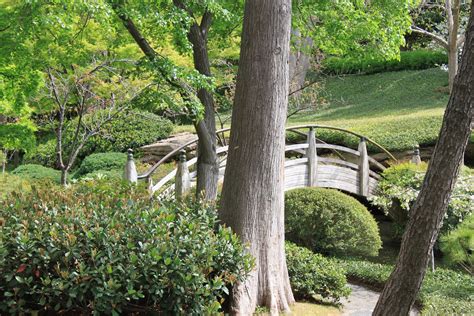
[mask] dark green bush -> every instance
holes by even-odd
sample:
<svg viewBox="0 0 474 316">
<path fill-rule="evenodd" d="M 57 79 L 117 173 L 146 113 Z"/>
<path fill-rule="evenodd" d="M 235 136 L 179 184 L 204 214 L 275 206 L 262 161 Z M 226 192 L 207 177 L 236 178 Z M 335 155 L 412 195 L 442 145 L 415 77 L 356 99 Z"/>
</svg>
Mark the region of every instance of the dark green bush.
<svg viewBox="0 0 474 316">
<path fill-rule="evenodd" d="M 82 153 L 83 157 L 93 153 L 114 151 L 117 152 L 126 152 L 128 148 L 134 149 L 154 142 L 161 139 L 168 137 L 173 129 L 172 123 L 168 120 L 152 113 L 134 110 L 121 113 L 114 119 L 103 126 L 103 130 L 100 135 L 93 137 L 85 147 Z M 94 118 L 90 115 L 85 117 L 86 121 Z"/>
<path fill-rule="evenodd" d="M 106 153 L 100 153 L 92 154 L 86 157 L 82 162 L 75 174 L 75 177 L 78 178 L 87 174 L 99 171 L 111 171 L 113 170 L 123 172 L 123 170 L 127 160 L 127 155 L 123 153 L 117 152 L 110 152 Z"/>
<path fill-rule="evenodd" d="M 409 217 L 409 211 L 417 196 L 422 185 L 427 166 L 426 164 L 417 165 L 409 163 L 403 163 L 389 167 L 383 173 L 383 178 L 379 181 L 375 193 L 370 199 L 371 203 L 382 209 L 388 215 L 392 218 L 399 227 L 400 234 L 404 231 L 404 226 Z M 443 225 L 440 231 L 444 234 L 454 229 L 470 214 L 474 212 L 474 205 L 472 202 L 472 196 L 474 196 L 474 178 L 471 171 L 467 168 L 463 169 L 457 180 L 446 214 L 443 220 Z"/>
<path fill-rule="evenodd" d="M 346 279 L 344 274 L 344 270 L 339 267 L 336 263 L 327 259 L 320 254 L 316 254 L 304 247 L 299 247 L 292 243 L 286 242 L 285 247 L 288 271 L 292 290 L 296 299 L 310 299 L 317 295 L 337 302 L 342 297 L 346 297 L 350 294 L 350 290 L 346 285 Z"/>
<path fill-rule="evenodd" d="M 12 171 L 11 173 L 18 176 L 25 177 L 30 179 L 39 180 L 50 180 L 59 183 L 61 176 L 61 172 L 57 170 L 40 165 L 36 164 L 25 164 L 21 165 Z"/>
<path fill-rule="evenodd" d="M 222 301 L 227 295 L 230 284 L 245 277 L 252 264 L 248 256 L 243 254 L 243 247 L 236 236 L 228 229 L 217 225 L 217 216 L 213 207 L 193 202 L 185 204 L 158 204 L 149 201 L 147 189 L 122 182 L 87 181 L 65 188 L 51 187 L 45 188 L 33 187 L 31 194 L 15 193 L 0 203 L 0 221 L 2 238 L 0 251 L 0 313 L 20 314 L 41 311 L 46 313 L 93 314 L 147 313 L 193 315 L 213 314 L 220 310 Z"/>
<path fill-rule="evenodd" d="M 328 57 L 323 61 L 324 71 L 329 74 L 370 74 L 390 71 L 413 70 L 417 70 L 431 68 L 445 64 L 448 62 L 447 54 L 442 51 L 420 50 L 413 51 L 402 51 L 400 55 L 400 61 L 396 60 L 390 60 L 376 59 L 369 57 L 364 58 L 360 57 L 356 58 L 344 57 Z"/>
<path fill-rule="evenodd" d="M 287 192 L 285 198 L 285 230 L 287 239 L 314 251 L 326 254 L 341 254 L 376 255 L 381 247 L 381 241 L 377 225 L 373 217 L 365 207 L 355 199 L 335 190 L 316 188 L 303 188 Z"/>
<path fill-rule="evenodd" d="M 459 265 L 471 274 L 474 273 L 474 213 L 471 213 L 457 228 L 448 234 L 441 237 L 441 249 L 448 263 L 454 265 Z"/>
</svg>

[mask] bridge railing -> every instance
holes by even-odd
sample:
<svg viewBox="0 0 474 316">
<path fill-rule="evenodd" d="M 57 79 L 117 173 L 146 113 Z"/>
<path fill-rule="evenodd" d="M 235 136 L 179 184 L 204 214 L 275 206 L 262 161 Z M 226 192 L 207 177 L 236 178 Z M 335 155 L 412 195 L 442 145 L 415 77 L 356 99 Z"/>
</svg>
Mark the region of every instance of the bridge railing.
<svg viewBox="0 0 474 316">
<path fill-rule="evenodd" d="M 298 163 L 306 163 L 308 166 L 308 171 L 309 175 L 307 179 L 309 187 L 317 184 L 318 162 L 323 165 L 338 165 L 358 172 L 358 194 L 368 197 L 370 189 L 370 178 L 377 179 L 379 178 L 377 171 L 383 171 L 385 167 L 367 154 L 367 142 L 371 144 L 387 154 L 391 159 L 396 160 L 391 153 L 374 141 L 359 134 L 345 129 L 329 126 L 310 124 L 312 125 L 305 125 L 289 127 L 285 130 L 299 133 L 307 136 L 306 143 L 287 145 L 285 151 L 288 152 L 292 151 L 305 155 L 299 161 L 293 160 L 288 160 L 285 165 L 289 167 Z M 188 142 L 177 148 L 166 155 L 144 173 L 136 176 L 129 180 L 134 181 L 142 179 L 147 181 L 150 194 L 160 191 L 160 195 L 167 196 L 172 195 L 174 190 L 177 198 L 178 198 L 191 188 L 192 183 L 196 178 L 196 171 L 190 172 L 190 170 L 197 161 L 196 157 L 186 161 L 186 148 L 198 142 L 197 136 L 196 139 Z M 348 133 L 360 139 L 358 149 L 356 150 L 346 147 L 322 142 L 316 143 L 316 129 L 328 129 Z M 153 183 L 152 176 L 164 162 L 179 154 L 179 158 L 176 169 L 161 179 L 155 184 Z M 218 139 L 221 146 L 217 148 L 217 154 L 220 155 L 226 154 L 228 147 L 225 142 L 225 135 L 231 128 L 227 128 L 217 131 Z M 318 157 L 317 152 L 318 149 L 323 149 L 330 150 L 336 153 L 340 159 L 324 157 Z M 134 168 L 133 158 L 129 153 L 129 162 L 127 162 L 126 170 L 125 174 L 134 174 L 133 168 Z M 225 157 L 219 161 L 220 177 L 223 177 L 226 161 Z M 357 163 L 346 161 L 341 153 L 348 154 L 356 157 Z M 300 132 L 307 129 L 307 133 Z M 371 170 L 371 166 L 378 170 Z M 174 186 L 172 181 L 175 178 Z"/>
</svg>

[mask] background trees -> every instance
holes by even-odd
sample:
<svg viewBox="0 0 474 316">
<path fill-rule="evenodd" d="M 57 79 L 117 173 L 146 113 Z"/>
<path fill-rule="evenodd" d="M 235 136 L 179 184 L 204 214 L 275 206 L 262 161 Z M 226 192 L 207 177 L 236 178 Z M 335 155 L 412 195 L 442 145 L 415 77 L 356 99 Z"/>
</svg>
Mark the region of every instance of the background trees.
<svg viewBox="0 0 474 316">
<path fill-rule="evenodd" d="M 420 18 L 415 20 L 411 28 L 412 32 L 426 36 L 433 40 L 436 44 L 442 47 L 448 53 L 449 90 L 452 91 L 454 79 L 458 69 L 459 52 L 465 41 L 465 29 L 468 16 L 465 11 L 468 11 L 469 5 L 460 0 L 454 0 L 432 1 L 422 0 L 415 15 L 416 16 L 424 15 L 425 16 L 430 14 L 437 17 L 433 19 L 428 18 L 426 19 Z M 421 23 L 426 25 L 417 25 Z"/>
</svg>

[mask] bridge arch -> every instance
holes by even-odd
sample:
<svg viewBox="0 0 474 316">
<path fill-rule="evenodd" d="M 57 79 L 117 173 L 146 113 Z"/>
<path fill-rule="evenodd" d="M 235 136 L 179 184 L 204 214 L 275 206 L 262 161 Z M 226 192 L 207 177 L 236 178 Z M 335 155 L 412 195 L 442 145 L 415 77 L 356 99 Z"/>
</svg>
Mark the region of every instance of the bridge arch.
<svg viewBox="0 0 474 316">
<path fill-rule="evenodd" d="M 306 140 L 300 143 L 286 145 L 285 150 L 286 154 L 285 167 L 285 190 L 304 187 L 321 187 L 337 189 L 368 198 L 374 191 L 380 178 L 380 173 L 386 168 L 367 154 L 367 143 L 386 153 L 389 158 L 396 161 L 395 157 L 387 150 L 374 141 L 360 134 L 341 128 L 323 125 L 309 124 L 298 126 L 288 127 L 287 130 L 305 136 Z M 172 151 L 145 172 L 136 178 L 148 181 L 148 188 L 151 195 L 157 195 L 159 199 L 173 197 L 178 197 L 186 193 L 196 182 L 197 174 L 193 167 L 197 162 L 196 156 L 186 161 L 186 148 L 197 143 L 197 138 Z M 316 138 L 317 129 L 328 129 L 349 134 L 360 139 L 357 150 L 344 146 L 326 143 Z M 225 171 L 228 148 L 225 135 L 230 129 L 228 128 L 217 131 L 219 146 L 217 152 L 219 159 L 219 181 L 223 180 Z M 152 182 L 152 176 L 164 162 L 178 155 L 180 158 L 175 169 L 156 183 Z M 333 156 L 320 155 L 325 152 L 332 152 Z M 134 164 L 129 161 L 126 168 L 133 168 Z"/>
</svg>

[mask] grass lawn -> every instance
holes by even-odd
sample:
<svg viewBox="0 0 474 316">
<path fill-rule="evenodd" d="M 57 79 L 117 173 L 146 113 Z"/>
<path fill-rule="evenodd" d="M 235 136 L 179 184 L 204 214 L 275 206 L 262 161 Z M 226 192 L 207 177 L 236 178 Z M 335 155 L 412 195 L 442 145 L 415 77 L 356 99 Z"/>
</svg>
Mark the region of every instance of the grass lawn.
<svg viewBox="0 0 474 316">
<path fill-rule="evenodd" d="M 327 79 L 324 94 L 327 104 L 317 109 L 292 116 L 288 122 L 288 126 L 311 123 L 347 128 L 365 135 L 381 144 L 391 151 L 401 151 L 413 148 L 414 144 L 427 145 L 433 145 L 436 141 L 441 124 L 443 114 L 449 98 L 447 93 L 448 77 L 447 73 L 437 68 L 425 70 L 390 72 L 367 75 L 352 75 L 331 77 Z M 348 145 L 352 147 L 357 146 L 358 141 L 355 137 L 335 132 L 320 130 L 317 135 L 326 141 Z M 193 131 L 193 126 L 177 126 L 174 132 Z"/>
<path fill-rule="evenodd" d="M 289 125 L 295 125 L 308 122 L 341 127 L 353 130 L 371 138 L 392 151 L 398 151 L 410 149 L 417 143 L 421 145 L 430 145 L 435 143 L 441 124 L 443 114 L 449 98 L 446 89 L 448 82 L 447 72 L 437 69 L 426 69 L 428 70 L 389 72 L 370 75 L 356 75 L 332 77 L 327 80 L 325 93 L 328 104 L 311 112 L 301 113 L 289 119 Z M 355 146 L 358 140 L 353 137 L 323 131 L 319 136 L 330 141 Z"/>
</svg>

